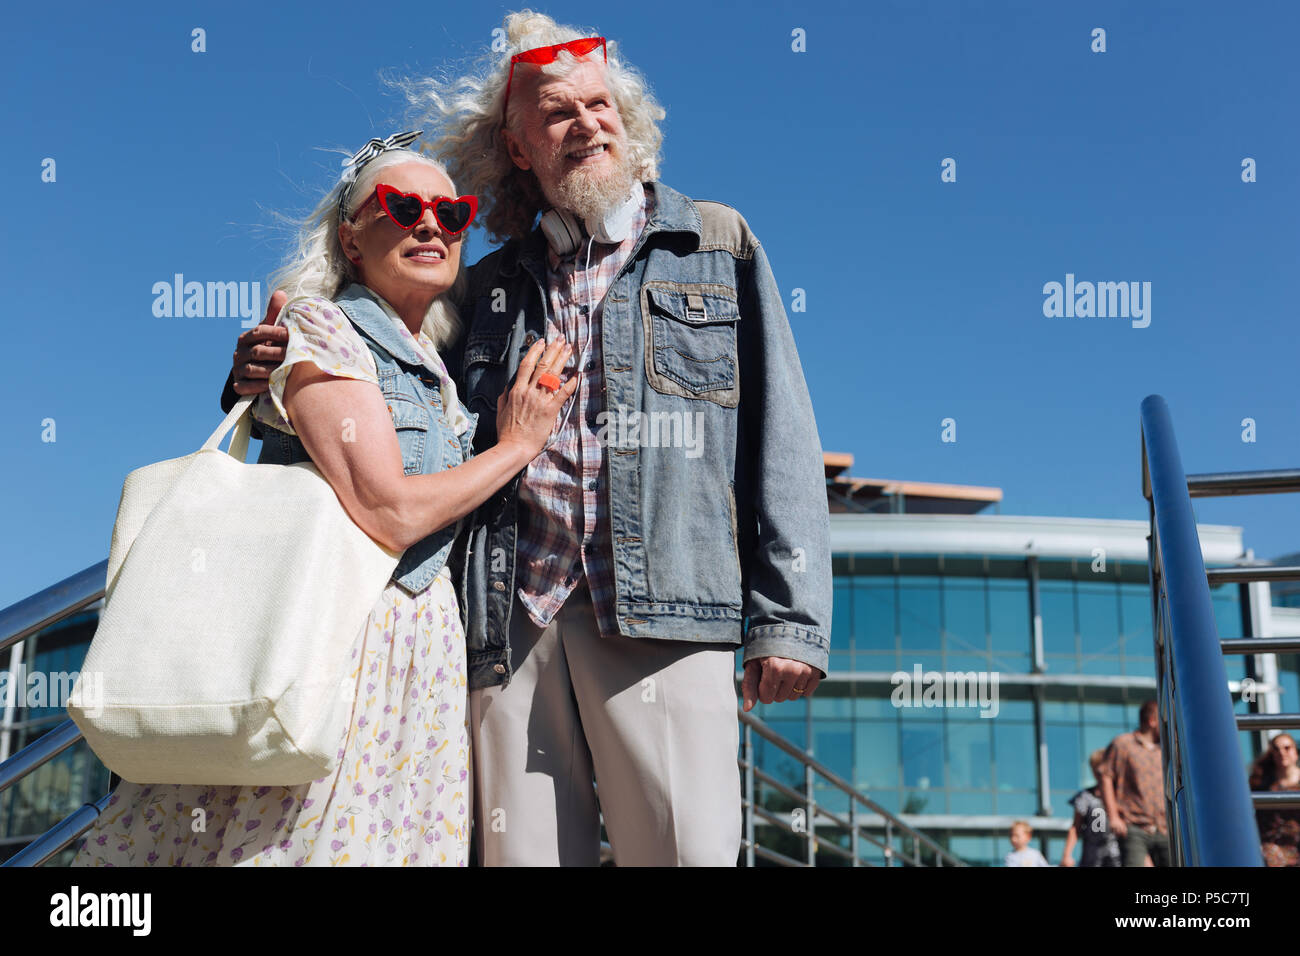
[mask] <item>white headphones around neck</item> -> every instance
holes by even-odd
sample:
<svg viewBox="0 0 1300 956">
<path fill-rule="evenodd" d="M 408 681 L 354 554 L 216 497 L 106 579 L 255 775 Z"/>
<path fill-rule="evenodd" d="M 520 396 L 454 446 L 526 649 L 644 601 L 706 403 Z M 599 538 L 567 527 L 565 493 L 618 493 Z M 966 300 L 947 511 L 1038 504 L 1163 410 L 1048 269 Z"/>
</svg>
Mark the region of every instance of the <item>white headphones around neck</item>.
<svg viewBox="0 0 1300 956">
<path fill-rule="evenodd" d="M 623 203 L 608 212 L 598 221 L 583 221 L 569 211 L 552 208 L 541 216 L 540 226 L 552 251 L 559 256 L 566 256 L 576 252 L 588 236 L 598 242 L 610 244 L 621 243 L 627 238 L 636 215 L 644 201 L 635 188 Z"/>
</svg>

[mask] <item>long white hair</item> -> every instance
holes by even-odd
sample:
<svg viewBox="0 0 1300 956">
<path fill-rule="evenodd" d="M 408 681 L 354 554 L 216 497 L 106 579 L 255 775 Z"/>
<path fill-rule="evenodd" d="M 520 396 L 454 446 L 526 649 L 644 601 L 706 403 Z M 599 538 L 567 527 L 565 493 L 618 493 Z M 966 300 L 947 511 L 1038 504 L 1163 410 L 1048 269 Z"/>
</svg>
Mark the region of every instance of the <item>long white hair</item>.
<svg viewBox="0 0 1300 956">
<path fill-rule="evenodd" d="M 348 283 L 361 281 L 356 268 L 344 253 L 338 234 L 340 221 L 339 198 L 345 184 L 341 179 L 298 228 L 294 249 L 283 265 L 269 277 L 267 289 L 284 289 L 291 299 L 301 296 L 318 296 L 333 300 Z M 462 239 L 457 276 L 450 291 L 434 298 L 421 326 L 439 350 L 459 339 L 462 325 L 454 300 L 460 300 L 466 287 L 464 243 Z M 407 149 L 396 149 L 382 153 L 363 167 L 350 192 L 345 213 L 349 219 L 372 193 L 383 170 L 399 164 L 417 162 L 431 167 L 451 179 L 443 165 L 421 153 Z M 452 182 L 453 195 L 458 194 Z"/>
<path fill-rule="evenodd" d="M 418 119 L 418 125 L 438 132 L 430 147 L 466 192 L 480 196 L 480 214 L 476 221 L 485 227 L 492 241 L 524 237 L 532 228 L 535 217 L 547 204 L 533 172 L 519 169 L 511 160 L 501 133 L 508 123 L 512 133 L 519 130 L 519 100 L 512 94 L 508 118 L 501 116 L 512 54 L 594 35 L 596 31 L 560 25 L 544 14 L 523 10 L 504 17 L 505 50 L 488 52 L 476 69 L 457 79 L 398 80 L 393 84 L 404 91 Z M 666 115 L 640 72 L 619 57 L 617 43 L 608 40 L 605 80 L 626 132 L 630 167 L 638 181 L 658 180 L 663 136 L 659 125 Z M 565 50 L 556 62 L 541 68 L 548 75 L 565 75 L 578 61 Z"/>
</svg>

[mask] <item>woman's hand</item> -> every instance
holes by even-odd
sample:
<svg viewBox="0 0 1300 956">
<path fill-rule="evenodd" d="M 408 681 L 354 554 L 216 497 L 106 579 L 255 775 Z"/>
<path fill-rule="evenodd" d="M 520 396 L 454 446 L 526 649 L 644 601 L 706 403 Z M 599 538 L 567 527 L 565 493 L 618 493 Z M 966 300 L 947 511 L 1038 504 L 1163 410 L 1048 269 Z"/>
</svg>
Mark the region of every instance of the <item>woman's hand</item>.
<svg viewBox="0 0 1300 956">
<path fill-rule="evenodd" d="M 521 361 L 514 385 L 503 392 L 498 401 L 497 416 L 498 445 L 516 446 L 527 450 L 527 458 L 531 461 L 545 446 L 555 426 L 556 419 L 565 402 L 572 396 L 578 385 L 578 376 L 574 376 L 553 391 L 538 384 L 538 379 L 547 372 L 558 378 L 572 352 L 572 345 L 558 337 L 548 345 L 539 338 Z"/>
</svg>

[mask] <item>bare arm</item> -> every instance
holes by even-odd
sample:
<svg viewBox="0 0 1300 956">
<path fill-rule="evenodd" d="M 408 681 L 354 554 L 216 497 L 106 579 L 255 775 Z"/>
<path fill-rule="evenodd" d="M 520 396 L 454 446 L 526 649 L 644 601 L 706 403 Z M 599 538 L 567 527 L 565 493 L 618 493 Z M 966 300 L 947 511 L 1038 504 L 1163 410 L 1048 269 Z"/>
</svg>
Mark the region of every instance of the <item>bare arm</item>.
<svg viewBox="0 0 1300 956">
<path fill-rule="evenodd" d="M 1107 817 L 1108 829 L 1118 837 L 1126 836 L 1127 829 L 1126 825 L 1118 811 L 1113 783 L 1109 774 L 1103 774 L 1100 779 L 1103 801 Z"/>
<path fill-rule="evenodd" d="M 577 387 L 576 375 L 553 393 L 536 385 L 536 376 L 548 370 L 559 373 L 572 347 L 558 339 L 543 351 L 544 342 L 539 340 L 521 362 L 516 382 L 498 402 L 498 444 L 461 465 L 430 475 L 405 475 L 399 443 L 380 388 L 370 383 L 328 375 L 309 362 L 294 365 L 286 382 L 284 400 L 293 427 L 317 468 L 331 485 L 349 516 L 374 540 L 399 552 L 473 511 L 537 456 L 554 426 L 560 408 Z"/>
<path fill-rule="evenodd" d="M 1078 834 L 1081 823 L 1081 818 L 1076 810 L 1073 822 L 1067 832 L 1066 837 L 1065 844 L 1060 865 L 1064 867 L 1072 867 L 1074 864 L 1072 853 L 1078 838 Z"/>
</svg>

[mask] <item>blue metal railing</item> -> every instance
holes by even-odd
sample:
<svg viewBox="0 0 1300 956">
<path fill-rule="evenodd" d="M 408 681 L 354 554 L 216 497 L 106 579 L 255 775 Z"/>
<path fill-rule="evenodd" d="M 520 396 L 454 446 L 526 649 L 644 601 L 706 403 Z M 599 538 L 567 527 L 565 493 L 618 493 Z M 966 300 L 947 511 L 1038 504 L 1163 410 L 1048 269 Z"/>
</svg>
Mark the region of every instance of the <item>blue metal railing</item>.
<svg viewBox="0 0 1300 956">
<path fill-rule="evenodd" d="M 1149 556 L 1157 678 L 1171 853 L 1175 865 L 1208 866 L 1262 866 L 1259 835 L 1237 736 L 1238 724 L 1232 703 L 1191 501 L 1167 405 L 1161 396 L 1151 395 L 1141 405 L 1143 493 L 1149 502 L 1151 529 Z"/>
</svg>

